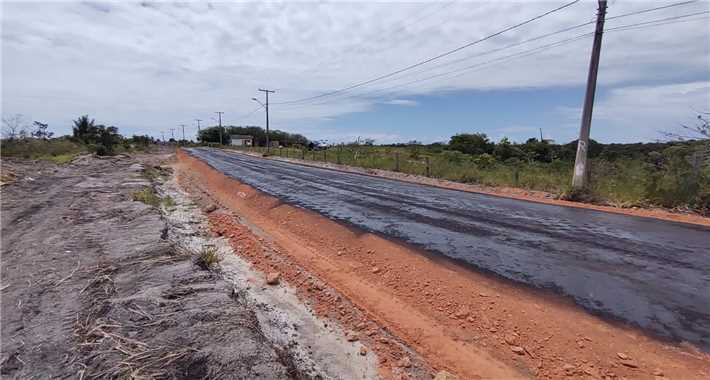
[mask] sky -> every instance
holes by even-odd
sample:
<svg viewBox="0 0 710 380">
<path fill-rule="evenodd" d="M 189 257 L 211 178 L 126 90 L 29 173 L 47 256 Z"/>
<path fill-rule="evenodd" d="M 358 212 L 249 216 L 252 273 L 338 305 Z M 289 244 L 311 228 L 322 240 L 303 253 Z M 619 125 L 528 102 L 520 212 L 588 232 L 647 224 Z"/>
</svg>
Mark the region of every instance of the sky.
<svg viewBox="0 0 710 380">
<path fill-rule="evenodd" d="M 578 136 L 597 7 L 596 1 L 582 1 L 431 62 L 369 84 L 330 95 L 323 95 L 387 74 L 499 32 L 570 2 L 540 1 L 318 2 L 69 2 L 3 1 L 1 8 L 2 116 L 23 115 L 25 121 L 45 121 L 56 134 L 71 133 L 72 120 L 85 113 L 101 124 L 118 126 L 123 135 L 142 134 L 180 138 L 184 124 L 187 139 L 195 136 L 197 118 L 205 125 L 216 125 L 216 111 L 223 111 L 224 125 L 265 125 L 265 111 L 252 97 L 265 101 L 259 87 L 277 91 L 270 95 L 270 127 L 333 143 L 372 138 L 377 143 L 447 141 L 453 134 L 483 132 L 496 141 L 504 137 L 520 142 L 540 135 L 564 144 Z M 591 137 L 600 142 L 647 142 L 664 138 L 660 131 L 679 131 L 681 124 L 691 124 L 698 112 L 710 112 L 710 1 L 701 1 L 628 16 L 624 14 L 681 2 L 610 0 L 602 48 Z M 587 23 L 580 27 L 545 37 L 537 37 Z M 643 23 L 633 28 L 618 28 Z"/>
</svg>

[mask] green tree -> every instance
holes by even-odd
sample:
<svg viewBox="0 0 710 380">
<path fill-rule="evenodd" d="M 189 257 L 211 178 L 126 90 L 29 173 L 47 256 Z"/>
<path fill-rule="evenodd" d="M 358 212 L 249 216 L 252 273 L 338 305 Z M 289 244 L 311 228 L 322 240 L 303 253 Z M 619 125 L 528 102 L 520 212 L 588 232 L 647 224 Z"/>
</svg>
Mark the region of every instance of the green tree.
<svg viewBox="0 0 710 380">
<path fill-rule="evenodd" d="M 450 149 L 473 155 L 479 155 L 485 153 L 492 153 L 495 145 L 488 138 L 486 134 L 482 133 L 475 133 L 473 134 L 458 134 L 451 137 L 449 144 Z"/>
</svg>

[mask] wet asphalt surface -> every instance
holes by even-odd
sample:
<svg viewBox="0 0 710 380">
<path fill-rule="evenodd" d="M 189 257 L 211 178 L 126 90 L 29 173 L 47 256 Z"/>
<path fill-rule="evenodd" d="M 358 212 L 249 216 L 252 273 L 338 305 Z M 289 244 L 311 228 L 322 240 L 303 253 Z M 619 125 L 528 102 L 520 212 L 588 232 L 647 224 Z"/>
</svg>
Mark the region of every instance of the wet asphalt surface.
<svg viewBox="0 0 710 380">
<path fill-rule="evenodd" d="M 236 153 L 201 148 L 186 150 L 221 172 L 285 202 L 317 212 L 329 218 L 389 237 L 393 237 L 506 278 L 538 288 L 550 289 L 573 298 L 575 302 L 593 313 L 625 321 L 666 338 L 693 343 L 710 352 L 710 228 L 701 226 L 607 213 L 592 210 L 555 206 L 445 189 L 258 158 Z"/>
</svg>

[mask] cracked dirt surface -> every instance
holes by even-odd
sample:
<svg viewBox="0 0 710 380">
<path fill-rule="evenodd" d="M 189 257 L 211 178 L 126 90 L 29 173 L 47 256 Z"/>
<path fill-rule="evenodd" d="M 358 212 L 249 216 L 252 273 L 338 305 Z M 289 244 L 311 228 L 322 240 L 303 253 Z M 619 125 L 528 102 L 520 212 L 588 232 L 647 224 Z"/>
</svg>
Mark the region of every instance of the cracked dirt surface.
<svg viewBox="0 0 710 380">
<path fill-rule="evenodd" d="M 187 200 L 177 197 L 171 206 L 158 208 L 133 200 L 133 192 L 151 187 L 164 194 L 171 191 L 168 185 L 157 185 L 170 174 L 156 166 L 167 155 L 106 158 L 80 157 L 64 167 L 38 162 L 3 162 L 3 170 L 11 168 L 17 180 L 2 188 L 2 259 L 1 306 L 2 330 L 1 377 L 10 379 L 81 378 L 235 379 L 374 378 L 374 355 L 359 357 L 357 345 L 347 341 L 337 328 L 324 333 L 315 327 L 323 323 L 282 297 L 270 304 L 271 298 L 289 290 L 285 286 L 265 290 L 262 280 L 247 267 L 225 259 L 219 271 L 202 269 L 193 262 L 204 244 L 222 248 L 224 257 L 232 255 L 229 246 L 208 236 L 200 211 Z M 309 350 L 307 345 L 320 344 L 319 350 Z"/>
</svg>

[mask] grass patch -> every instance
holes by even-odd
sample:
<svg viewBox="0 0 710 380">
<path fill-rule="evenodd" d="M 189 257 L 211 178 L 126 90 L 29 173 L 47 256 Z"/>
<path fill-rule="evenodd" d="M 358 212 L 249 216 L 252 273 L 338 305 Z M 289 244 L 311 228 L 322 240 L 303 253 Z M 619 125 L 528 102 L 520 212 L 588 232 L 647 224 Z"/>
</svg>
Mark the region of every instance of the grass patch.
<svg viewBox="0 0 710 380">
<path fill-rule="evenodd" d="M 143 189 L 133 193 L 133 200 L 142 202 L 153 207 L 159 207 L 162 202 L 161 198 L 159 197 L 151 187 L 147 187 Z"/>
<path fill-rule="evenodd" d="M 561 155 L 542 160 L 527 158 L 512 158 L 504 160 L 489 154 L 472 155 L 449 149 L 414 146 L 408 147 L 343 145 L 317 150 L 307 150 L 296 148 L 271 148 L 270 155 L 353 166 L 368 169 L 379 169 L 432 177 L 458 182 L 500 187 L 511 187 L 548 192 L 564 199 L 586 202 L 602 203 L 620 207 L 641 207 L 654 205 L 672 208 L 689 208 L 706 215 L 710 212 L 710 146 L 702 142 L 691 142 L 686 144 L 636 144 L 624 145 L 621 151 L 629 154 L 615 156 L 611 154 L 599 155 L 590 159 L 590 187 L 583 192 L 571 190 L 573 159 Z M 251 147 L 248 151 L 264 153 L 265 147 Z M 620 148 L 612 144 L 607 146 L 612 153 Z M 654 151 L 645 152 L 641 148 Z"/>
<path fill-rule="evenodd" d="M 2 140 L 1 152 L 3 157 L 14 157 L 28 159 L 37 159 L 48 160 L 60 164 L 64 164 L 70 161 L 78 155 L 87 152 L 87 148 L 83 145 L 64 138 L 48 139 L 30 139 Z"/>
<path fill-rule="evenodd" d="M 133 193 L 133 200 L 142 202 L 153 207 L 159 208 L 161 205 L 167 208 L 171 208 L 175 207 L 177 203 L 175 201 L 171 196 L 160 197 L 155 191 L 152 187 L 147 187 L 143 189 Z"/>
<path fill-rule="evenodd" d="M 54 156 L 42 156 L 38 159 L 50 161 L 58 165 L 62 165 L 66 164 L 70 162 L 80 154 L 82 153 L 80 152 L 76 152 L 78 153 L 69 153 L 61 154 Z"/>
<path fill-rule="evenodd" d="M 168 195 L 166 195 L 166 196 L 162 198 L 162 203 L 165 208 L 168 209 L 172 208 L 176 206 L 176 203 L 172 197 Z"/>
<path fill-rule="evenodd" d="M 206 246 L 201 249 L 199 256 L 195 260 L 195 264 L 201 268 L 207 270 L 211 270 L 215 268 L 220 262 L 220 258 L 215 247 Z"/>
</svg>

